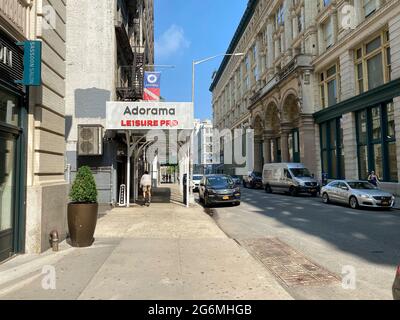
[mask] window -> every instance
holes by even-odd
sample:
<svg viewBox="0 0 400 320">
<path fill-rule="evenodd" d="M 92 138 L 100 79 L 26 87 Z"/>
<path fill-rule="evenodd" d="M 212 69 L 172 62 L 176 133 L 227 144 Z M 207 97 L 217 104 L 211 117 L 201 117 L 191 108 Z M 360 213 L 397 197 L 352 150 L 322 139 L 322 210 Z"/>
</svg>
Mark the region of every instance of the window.
<svg viewBox="0 0 400 320">
<path fill-rule="evenodd" d="M 334 44 L 333 33 L 333 24 L 331 19 L 329 19 L 329 21 L 325 24 L 323 28 L 325 45 L 327 49 L 333 45 Z"/>
<path fill-rule="evenodd" d="M 277 12 L 276 13 L 276 25 L 277 27 L 285 25 L 284 24 L 284 8 L 283 4 L 281 4 Z"/>
<path fill-rule="evenodd" d="M 361 47 L 356 49 L 355 54 L 355 61 L 356 83 L 358 94 L 361 94 L 368 90 L 376 88 L 391 80 L 391 62 L 388 31 L 384 31 L 378 36 L 366 43 Z"/>
<path fill-rule="evenodd" d="M 398 182 L 397 165 L 397 160 L 394 115 L 394 107 L 393 102 L 391 102 L 367 108 L 361 111 L 357 112 L 357 133 L 358 149 L 359 171 L 360 179 L 367 180 L 370 171 L 374 171 L 382 181 L 394 182 Z"/>
<path fill-rule="evenodd" d="M 343 133 L 342 118 L 336 118 L 320 125 L 321 152 L 321 156 L 322 172 L 326 174 L 329 179 L 344 179 L 345 175 L 344 151 L 343 144 Z"/>
<path fill-rule="evenodd" d="M 338 65 L 336 64 L 320 74 L 320 101 L 323 108 L 331 106 L 337 104 L 338 100 L 338 88 L 337 86 L 339 82 L 338 79 Z"/>
<path fill-rule="evenodd" d="M 364 13 L 365 17 L 367 17 L 373 13 L 378 9 L 379 1 L 380 0 L 364 0 L 363 9 L 364 9 Z"/>
<path fill-rule="evenodd" d="M 298 25 L 297 26 L 299 35 L 302 31 L 303 33 L 304 27 L 304 18 L 303 11 L 301 11 L 297 18 Z"/>
</svg>

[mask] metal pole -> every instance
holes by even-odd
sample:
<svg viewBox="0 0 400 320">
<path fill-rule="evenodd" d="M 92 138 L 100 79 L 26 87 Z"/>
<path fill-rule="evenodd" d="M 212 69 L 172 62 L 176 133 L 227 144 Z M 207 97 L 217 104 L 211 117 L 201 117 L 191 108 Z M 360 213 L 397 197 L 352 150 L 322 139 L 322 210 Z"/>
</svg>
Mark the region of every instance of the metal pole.
<svg viewBox="0 0 400 320">
<path fill-rule="evenodd" d="M 126 207 L 129 208 L 130 206 L 130 190 L 131 174 L 130 169 L 131 171 L 131 149 L 130 136 L 130 132 L 125 134 L 127 135 L 127 148 L 128 152 L 127 157 L 127 178 L 126 197 Z"/>
</svg>

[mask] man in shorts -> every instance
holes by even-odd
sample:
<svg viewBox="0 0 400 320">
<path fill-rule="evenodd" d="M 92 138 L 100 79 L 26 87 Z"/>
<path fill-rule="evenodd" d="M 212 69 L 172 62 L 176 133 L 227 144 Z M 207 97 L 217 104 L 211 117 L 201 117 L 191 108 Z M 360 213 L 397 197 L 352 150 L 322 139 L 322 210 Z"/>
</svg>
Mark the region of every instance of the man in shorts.
<svg viewBox="0 0 400 320">
<path fill-rule="evenodd" d="M 143 193 L 143 197 L 145 204 L 150 204 L 151 198 L 151 175 L 150 177 L 148 170 L 147 172 L 146 170 L 141 179 L 140 186 L 142 187 Z M 147 194 L 147 198 L 146 196 Z"/>
</svg>

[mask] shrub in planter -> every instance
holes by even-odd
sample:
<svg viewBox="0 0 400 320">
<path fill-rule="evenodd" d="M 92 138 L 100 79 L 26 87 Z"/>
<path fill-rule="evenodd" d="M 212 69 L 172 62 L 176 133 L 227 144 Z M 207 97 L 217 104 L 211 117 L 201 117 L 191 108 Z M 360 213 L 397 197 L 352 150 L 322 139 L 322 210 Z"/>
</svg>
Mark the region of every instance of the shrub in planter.
<svg viewBox="0 0 400 320">
<path fill-rule="evenodd" d="M 70 192 L 70 197 L 71 201 L 68 206 L 68 225 L 71 243 L 72 246 L 77 247 L 87 247 L 93 244 L 94 240 L 93 236 L 96 228 L 98 212 L 97 191 L 95 180 L 93 175 L 89 167 L 83 166 L 78 171 Z"/>
</svg>

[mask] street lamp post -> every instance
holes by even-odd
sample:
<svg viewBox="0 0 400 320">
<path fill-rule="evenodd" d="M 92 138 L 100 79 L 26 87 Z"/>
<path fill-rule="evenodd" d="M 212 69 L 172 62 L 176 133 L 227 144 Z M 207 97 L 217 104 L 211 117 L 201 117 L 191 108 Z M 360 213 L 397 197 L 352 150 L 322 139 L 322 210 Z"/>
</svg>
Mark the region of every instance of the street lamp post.
<svg viewBox="0 0 400 320">
<path fill-rule="evenodd" d="M 234 53 L 230 54 L 220 54 L 209 57 L 204 59 L 198 60 L 197 61 L 193 60 L 192 67 L 192 102 L 194 106 L 195 100 L 195 66 L 209 61 L 219 57 L 232 56 L 244 56 L 244 53 Z M 190 193 L 189 188 L 191 184 L 191 177 L 192 171 L 191 173 L 190 155 L 193 137 L 193 132 L 192 130 L 190 141 L 190 145 L 188 149 L 188 163 L 189 161 L 187 180 L 187 191 L 186 189 L 187 195 L 187 207 L 189 207 L 189 199 Z"/>
</svg>

